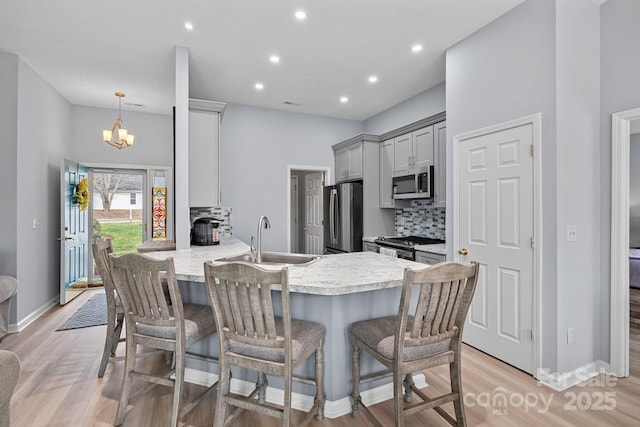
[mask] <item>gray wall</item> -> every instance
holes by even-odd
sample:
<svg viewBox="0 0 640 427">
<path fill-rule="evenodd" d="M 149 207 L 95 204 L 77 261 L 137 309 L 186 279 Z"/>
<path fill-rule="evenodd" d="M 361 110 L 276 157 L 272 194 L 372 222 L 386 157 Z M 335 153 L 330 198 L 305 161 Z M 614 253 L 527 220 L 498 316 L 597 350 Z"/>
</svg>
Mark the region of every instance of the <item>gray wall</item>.
<svg viewBox="0 0 640 427">
<path fill-rule="evenodd" d="M 0 229 L 0 275 L 17 276 L 17 231 L 16 227 L 17 219 L 17 211 L 15 207 L 17 202 L 17 141 L 18 129 L 17 125 L 18 77 L 18 59 L 17 55 L 0 53 L 0 106 L 0 133 L 2 152 L 0 159 L 0 192 L 3 202 L 0 206 L 0 221 L 3 225 Z M 12 309 L 12 317 L 16 311 Z"/>
<path fill-rule="evenodd" d="M 602 316 L 602 353 L 608 361 L 609 350 L 610 282 L 611 267 L 610 262 L 611 238 L 610 231 L 611 217 L 610 213 L 611 187 L 611 117 L 613 113 L 640 107 L 640 86 L 638 78 L 640 74 L 640 55 L 636 54 L 640 37 L 640 27 L 637 20 L 640 15 L 640 3 L 636 0 L 609 0 L 601 6 L 601 35 L 600 39 L 601 59 L 600 65 L 601 77 L 601 106 L 600 111 L 601 129 L 600 163 L 601 175 L 599 192 L 602 202 L 600 209 L 601 221 L 600 262 L 601 266 L 600 280 L 603 285 L 600 290 L 600 296 Z"/>
<path fill-rule="evenodd" d="M 134 145 L 128 149 L 119 150 L 103 142 L 102 137 L 102 130 L 111 128 L 118 115 L 118 110 L 81 106 L 72 106 L 72 113 L 73 117 L 72 160 L 83 162 L 94 163 L 148 166 L 172 166 L 173 148 L 173 127 L 171 115 L 153 114 L 136 111 L 122 110 L 123 126 L 135 136 Z M 114 106 L 116 101 L 114 96 Z"/>
<path fill-rule="evenodd" d="M 445 83 L 440 84 L 417 95 L 364 121 L 364 132 L 369 134 L 380 135 L 411 123 L 442 112 L 446 110 L 445 93 Z"/>
<path fill-rule="evenodd" d="M 71 121 L 71 106 L 58 92 L 20 59 L 19 64 L 17 109 L 18 115 L 17 163 L 17 192 L 16 207 L 17 219 L 15 223 L 17 231 L 17 277 L 19 284 L 16 315 L 18 319 L 23 319 L 35 311 L 42 309 L 59 297 L 59 258 L 60 244 L 56 239 L 60 234 L 60 160 L 68 151 L 68 134 Z M 41 225 L 37 230 L 32 227 L 33 218 Z"/>
<path fill-rule="evenodd" d="M 287 247 L 287 189 L 289 185 L 287 178 L 287 165 L 298 166 L 331 167 L 331 181 L 334 181 L 334 161 L 332 145 L 363 132 L 362 122 L 293 113 L 229 104 L 225 111 L 221 126 L 221 206 L 233 207 L 234 225 L 234 235 L 245 242 L 250 242 L 250 236 L 256 233 L 257 222 L 261 215 L 267 215 L 273 228 L 263 231 L 263 248 L 267 250 L 284 251 Z"/>
<path fill-rule="evenodd" d="M 456 135 L 538 112 L 542 112 L 542 132 L 543 196 L 544 252 L 542 279 L 543 286 L 542 295 L 543 318 L 542 330 L 543 365 L 555 371 L 557 350 L 556 337 L 557 309 L 556 302 L 556 197 L 555 184 L 556 180 L 555 59 L 555 2 L 551 0 L 527 1 L 451 48 L 447 52 L 446 82 L 447 138 L 447 183 L 452 182 L 452 140 Z M 447 224 L 453 224 L 453 209 L 447 209 Z M 453 189 L 447 186 L 447 201 L 453 201 Z M 453 237 L 450 225 L 447 231 L 447 241 Z"/>
</svg>

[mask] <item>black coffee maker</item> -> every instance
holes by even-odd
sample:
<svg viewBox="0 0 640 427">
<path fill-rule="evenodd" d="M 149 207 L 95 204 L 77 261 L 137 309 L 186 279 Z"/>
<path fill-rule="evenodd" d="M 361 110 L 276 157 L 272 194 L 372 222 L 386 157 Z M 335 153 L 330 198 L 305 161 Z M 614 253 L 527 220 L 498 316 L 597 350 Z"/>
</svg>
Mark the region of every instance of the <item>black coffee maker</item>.
<svg viewBox="0 0 640 427">
<path fill-rule="evenodd" d="M 194 245 L 204 246 L 211 245 L 216 245 L 220 243 L 219 238 L 218 230 L 220 223 L 219 219 L 211 217 L 202 217 L 194 220 L 191 232 L 191 244 Z"/>
</svg>

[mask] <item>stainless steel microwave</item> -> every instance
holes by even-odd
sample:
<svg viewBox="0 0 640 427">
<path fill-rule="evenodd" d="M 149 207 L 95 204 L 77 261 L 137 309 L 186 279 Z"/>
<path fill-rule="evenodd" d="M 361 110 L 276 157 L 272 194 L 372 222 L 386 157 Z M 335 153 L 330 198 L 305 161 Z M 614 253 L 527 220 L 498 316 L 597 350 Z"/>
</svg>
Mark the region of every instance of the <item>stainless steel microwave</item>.
<svg viewBox="0 0 640 427">
<path fill-rule="evenodd" d="M 430 166 L 426 168 L 418 168 L 394 173 L 392 179 L 392 193 L 394 199 L 404 199 L 431 198 L 433 195 L 433 177 L 434 167 Z"/>
</svg>

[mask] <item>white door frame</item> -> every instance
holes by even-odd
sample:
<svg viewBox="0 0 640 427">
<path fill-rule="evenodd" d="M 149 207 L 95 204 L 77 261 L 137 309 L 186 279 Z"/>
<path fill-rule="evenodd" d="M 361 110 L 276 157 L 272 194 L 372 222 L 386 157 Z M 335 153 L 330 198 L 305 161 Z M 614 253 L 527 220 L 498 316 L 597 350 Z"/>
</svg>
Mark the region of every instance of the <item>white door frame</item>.
<svg viewBox="0 0 640 427">
<path fill-rule="evenodd" d="M 460 160 L 458 154 L 460 143 L 466 140 L 520 126 L 531 124 L 533 131 L 533 144 L 535 148 L 533 159 L 533 190 L 534 250 L 533 273 L 533 351 L 533 377 L 538 378 L 541 373 L 542 349 L 541 341 L 542 333 L 541 293 L 542 251 L 542 155 L 541 137 L 542 114 L 538 113 L 464 133 L 453 137 L 452 169 L 453 177 L 452 183 L 453 197 L 452 203 L 453 211 L 453 228 L 452 233 L 454 246 L 459 244 L 459 233 L 460 209 L 458 201 L 460 195 L 458 177 Z M 453 261 L 459 261 L 458 247 L 453 246 Z"/>
<path fill-rule="evenodd" d="M 613 374 L 619 377 L 627 377 L 629 373 L 629 203 L 630 169 L 629 161 L 630 151 L 630 138 L 632 122 L 640 119 L 640 107 L 612 114 L 612 120 L 611 195 L 611 277 L 610 312 L 610 369 Z"/>
<path fill-rule="evenodd" d="M 298 201 L 299 183 L 298 176 L 290 176 L 290 203 L 289 209 L 290 217 L 291 219 L 291 215 L 298 220 L 296 223 L 297 226 L 293 228 L 293 233 L 290 233 L 290 243 L 289 252 L 298 252 L 299 243 L 298 240 L 299 217 L 298 212 Z M 291 230 L 291 223 L 289 223 L 289 230 Z M 296 190 L 291 190 L 292 186 Z"/>
<path fill-rule="evenodd" d="M 287 206 L 286 210 L 287 214 L 287 235 L 286 239 L 287 243 L 287 252 L 291 252 L 291 190 L 290 186 L 291 174 L 293 170 L 299 170 L 313 172 L 311 171 L 324 172 L 324 181 L 325 185 L 331 182 L 330 173 L 330 168 L 325 166 L 310 166 L 288 165 L 287 164 L 286 181 L 287 196 L 286 194 Z"/>
</svg>

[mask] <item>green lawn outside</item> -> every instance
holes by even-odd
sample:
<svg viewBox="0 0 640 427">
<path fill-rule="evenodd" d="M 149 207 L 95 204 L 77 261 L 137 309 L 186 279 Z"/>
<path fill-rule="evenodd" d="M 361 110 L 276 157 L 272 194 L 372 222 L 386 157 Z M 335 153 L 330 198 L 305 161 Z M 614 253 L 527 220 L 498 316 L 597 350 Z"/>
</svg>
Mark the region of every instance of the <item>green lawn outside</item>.
<svg viewBox="0 0 640 427">
<path fill-rule="evenodd" d="M 102 222 L 100 233 L 104 235 L 106 234 L 114 237 L 112 244 L 114 252 L 119 256 L 126 253 L 135 252 L 137 248 L 142 242 L 142 226 L 140 222 L 112 223 L 106 223 Z"/>
</svg>

